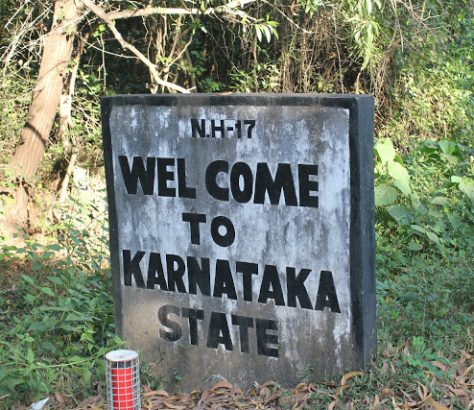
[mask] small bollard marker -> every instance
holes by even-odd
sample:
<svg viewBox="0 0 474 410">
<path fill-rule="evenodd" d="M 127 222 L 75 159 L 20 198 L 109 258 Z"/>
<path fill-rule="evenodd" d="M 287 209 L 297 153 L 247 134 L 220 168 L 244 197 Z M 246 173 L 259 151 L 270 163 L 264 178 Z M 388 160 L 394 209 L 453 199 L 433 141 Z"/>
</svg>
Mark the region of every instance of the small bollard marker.
<svg viewBox="0 0 474 410">
<path fill-rule="evenodd" d="M 107 394 L 108 410 L 141 410 L 140 395 L 139 364 L 138 353 L 131 350 L 116 350 L 109 352 L 106 356 L 106 372 Z"/>
</svg>

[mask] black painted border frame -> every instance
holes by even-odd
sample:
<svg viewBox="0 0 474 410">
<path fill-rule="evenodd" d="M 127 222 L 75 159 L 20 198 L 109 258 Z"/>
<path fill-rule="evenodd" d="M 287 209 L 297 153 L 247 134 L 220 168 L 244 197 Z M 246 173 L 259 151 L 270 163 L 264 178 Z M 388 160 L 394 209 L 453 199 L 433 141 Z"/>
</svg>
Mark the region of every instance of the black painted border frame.
<svg viewBox="0 0 474 410">
<path fill-rule="evenodd" d="M 230 95 L 208 94 L 195 94 L 173 95 L 122 95 L 102 98 L 101 103 L 103 140 L 109 215 L 110 252 L 114 295 L 121 295 L 118 240 L 118 227 L 113 179 L 112 151 L 109 123 L 110 112 L 113 106 L 130 105 L 175 106 L 221 106 L 225 105 L 240 106 L 305 106 L 316 105 L 349 109 L 350 190 L 351 194 L 350 238 L 350 284 L 352 312 L 353 356 L 353 369 L 366 369 L 376 351 L 376 311 L 375 288 L 375 248 L 374 215 L 373 136 L 374 98 L 367 95 L 335 94 L 242 94 Z M 115 315 L 118 334 L 122 334 L 122 305 L 121 296 L 114 297 Z"/>
</svg>

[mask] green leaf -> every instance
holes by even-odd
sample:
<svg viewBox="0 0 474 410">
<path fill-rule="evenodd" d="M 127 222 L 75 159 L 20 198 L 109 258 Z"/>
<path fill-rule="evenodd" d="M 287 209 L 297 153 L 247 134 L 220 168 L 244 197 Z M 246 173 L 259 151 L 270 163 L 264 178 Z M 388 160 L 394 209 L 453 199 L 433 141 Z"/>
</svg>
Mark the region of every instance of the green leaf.
<svg viewBox="0 0 474 410">
<path fill-rule="evenodd" d="M 437 196 L 439 197 L 435 197 L 431 200 L 431 204 L 436 205 L 444 206 L 448 206 L 450 203 L 449 199 L 447 197 Z"/>
<path fill-rule="evenodd" d="M 394 204 L 398 196 L 398 192 L 392 185 L 388 184 L 383 184 L 375 187 L 375 206 L 386 206 Z"/>
<path fill-rule="evenodd" d="M 413 224 L 413 225 L 410 226 L 413 230 L 422 234 L 425 234 L 427 232 L 426 229 L 418 225 Z"/>
<path fill-rule="evenodd" d="M 55 295 L 54 291 L 51 288 L 47 287 L 39 287 L 40 291 L 49 296 L 54 297 Z"/>
<path fill-rule="evenodd" d="M 417 225 L 413 224 L 415 225 L 411 225 L 411 227 L 414 231 L 418 232 L 423 235 L 424 235 L 431 241 L 439 245 L 441 244 L 439 237 L 433 232 L 421 226 Z"/>
<path fill-rule="evenodd" d="M 26 294 L 24 298 L 25 302 L 29 304 L 33 304 L 37 298 L 37 297 L 31 294 Z"/>
<path fill-rule="evenodd" d="M 7 377 L 8 375 L 7 371 L 3 369 L 0 366 L 0 381 Z"/>
<path fill-rule="evenodd" d="M 451 155 L 443 154 L 443 156 L 450 164 L 454 165 L 458 164 L 459 160 L 457 156 Z"/>
<path fill-rule="evenodd" d="M 42 266 L 40 262 L 36 261 L 32 261 L 34 262 L 32 263 L 31 268 L 33 272 L 37 272 L 37 271 L 41 270 Z"/>
<path fill-rule="evenodd" d="M 56 285 L 60 286 L 61 284 L 62 286 L 62 278 L 58 276 L 53 276 L 51 275 L 47 277 L 49 281 L 50 281 Z"/>
<path fill-rule="evenodd" d="M 389 214 L 398 224 L 402 225 L 406 225 L 410 224 L 413 220 L 414 219 L 413 217 L 405 206 L 399 205 L 393 205 L 386 208 Z"/>
<path fill-rule="evenodd" d="M 23 280 L 29 284 L 33 285 L 34 286 L 36 285 L 34 279 L 33 279 L 29 276 L 22 274 L 21 276 Z"/>
<path fill-rule="evenodd" d="M 474 206 L 474 180 L 470 178 L 466 177 L 465 176 L 459 184 L 459 188 L 469 199 Z"/>
<path fill-rule="evenodd" d="M 412 241 L 410 241 L 408 245 L 408 248 L 410 251 L 417 252 L 423 249 L 422 245 L 416 242 Z"/>
<path fill-rule="evenodd" d="M 40 322 L 34 321 L 36 322 L 32 322 L 28 328 L 28 330 L 29 332 L 42 333 L 50 329 L 48 327 L 44 322 Z"/>
<path fill-rule="evenodd" d="M 26 358 L 29 364 L 32 364 L 34 361 L 34 356 L 35 358 L 34 352 L 30 349 L 28 349 Z"/>
<path fill-rule="evenodd" d="M 438 236 L 434 233 L 429 231 L 427 231 L 426 234 L 428 238 L 428 239 L 437 244 L 440 245 L 440 240 Z"/>
<path fill-rule="evenodd" d="M 44 351 L 53 352 L 55 351 L 56 347 L 52 342 L 48 341 L 43 341 L 39 346 L 40 349 Z"/>
<path fill-rule="evenodd" d="M 443 140 L 438 143 L 438 144 L 441 150 L 446 156 L 450 156 L 454 154 L 456 150 L 457 146 L 454 142 L 447 140 Z"/>
<path fill-rule="evenodd" d="M 82 362 L 84 359 L 85 358 L 77 355 L 73 355 L 68 358 L 68 363 L 73 363 Z"/>
<path fill-rule="evenodd" d="M 74 333 L 77 332 L 78 329 L 75 327 L 69 324 L 65 323 L 60 323 L 62 324 L 58 324 L 58 328 L 59 328 L 68 332 Z"/>
<path fill-rule="evenodd" d="M 68 321 L 92 321 L 92 319 L 90 317 L 83 314 L 78 313 L 74 312 L 72 312 L 68 314 L 65 320 Z"/>
<path fill-rule="evenodd" d="M 80 340 L 83 341 L 91 342 L 94 343 L 93 332 L 89 331 L 85 331 L 87 332 L 82 333 Z"/>
<path fill-rule="evenodd" d="M 2 380 L 2 385 L 6 387 L 7 387 L 8 390 L 13 391 L 14 391 L 16 386 L 24 383 L 24 381 L 23 379 L 13 378 L 10 377 L 3 381 Z"/>
<path fill-rule="evenodd" d="M 458 184 L 458 186 L 459 190 L 465 194 L 469 199 L 474 206 L 474 181 L 472 178 L 468 177 L 452 176 L 451 178 L 451 182 Z"/>
<path fill-rule="evenodd" d="M 388 174 L 393 178 L 394 184 L 401 192 L 407 196 L 411 195 L 410 178 L 407 169 L 402 165 L 400 163 L 391 161 L 392 162 L 388 162 Z"/>
<path fill-rule="evenodd" d="M 267 42 L 270 43 L 271 39 L 271 32 L 269 27 L 267 26 L 263 26 L 263 30 L 266 37 Z"/>
<path fill-rule="evenodd" d="M 396 153 L 391 140 L 387 138 L 382 140 L 377 143 L 375 149 L 380 159 L 383 164 L 393 161 L 395 157 Z"/>
<path fill-rule="evenodd" d="M 81 368 L 80 373 L 81 378 L 82 378 L 81 382 L 86 385 L 88 385 L 90 382 L 92 375 L 91 371 L 87 368 L 83 367 L 85 368 Z"/>
</svg>

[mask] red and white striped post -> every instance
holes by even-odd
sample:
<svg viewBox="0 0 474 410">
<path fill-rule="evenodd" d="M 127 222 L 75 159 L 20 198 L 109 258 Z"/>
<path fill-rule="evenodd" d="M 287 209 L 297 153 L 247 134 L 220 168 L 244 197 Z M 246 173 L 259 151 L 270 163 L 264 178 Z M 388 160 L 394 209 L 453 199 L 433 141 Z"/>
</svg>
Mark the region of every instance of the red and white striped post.
<svg viewBox="0 0 474 410">
<path fill-rule="evenodd" d="M 116 350 L 109 352 L 106 356 L 106 370 L 107 396 L 108 406 L 109 410 L 141 410 L 140 393 L 139 365 L 138 352 L 130 350 Z"/>
</svg>

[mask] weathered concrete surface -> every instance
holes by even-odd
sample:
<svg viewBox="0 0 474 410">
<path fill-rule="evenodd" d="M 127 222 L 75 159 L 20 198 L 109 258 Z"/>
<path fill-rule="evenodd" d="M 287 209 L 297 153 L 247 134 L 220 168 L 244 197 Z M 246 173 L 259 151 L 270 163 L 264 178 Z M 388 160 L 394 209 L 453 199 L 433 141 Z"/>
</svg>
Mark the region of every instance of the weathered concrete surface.
<svg viewBox="0 0 474 410">
<path fill-rule="evenodd" d="M 142 360 L 152 363 L 153 372 L 168 381 L 178 374 L 182 379 L 181 386 L 207 385 L 223 377 L 243 388 L 272 378 L 285 385 L 293 384 L 310 371 L 319 380 L 342 372 L 355 364 L 350 271 L 351 179 L 349 138 L 350 109 L 339 106 L 308 105 L 304 106 L 231 106 L 217 105 L 207 106 L 186 103 L 175 105 L 112 104 L 108 120 L 111 142 L 116 228 L 116 249 L 112 249 L 118 263 L 114 270 L 117 294 L 119 329 L 132 348 L 140 351 Z M 279 163 L 290 164 L 295 181 L 299 164 L 316 164 L 318 169 L 318 207 L 286 206 L 282 196 L 278 204 L 239 203 L 231 197 L 229 201 L 220 201 L 210 196 L 205 185 L 206 166 L 217 160 L 246 163 L 255 172 L 256 164 L 265 162 L 273 173 Z M 153 289 L 138 288 L 135 277 L 131 286 L 124 286 L 124 249 L 129 250 L 132 258 L 138 250 L 146 253 L 139 263 L 146 286 L 149 252 L 160 253 L 166 266 L 165 255 L 192 256 L 210 259 L 211 296 L 189 294 L 187 271 L 183 277 L 185 293 L 166 291 L 157 286 Z M 136 195 L 128 194 L 118 160 L 118 156 L 135 157 L 185 158 L 186 186 L 196 188 L 196 198 L 161 197 L 155 185 L 154 195 L 144 195 L 139 184 Z M 267 342 L 267 347 L 278 348 L 278 357 L 258 354 L 255 327 L 248 329 L 248 353 L 242 353 L 238 326 L 231 325 L 231 314 L 256 319 L 266 319 L 278 322 L 278 331 L 267 330 L 267 334 L 278 334 L 278 344 Z M 257 120 L 251 138 L 235 138 L 235 131 L 226 138 L 192 138 L 191 119 Z M 158 317 L 158 311 L 163 305 L 204 310 L 204 320 L 197 320 L 197 345 L 190 345 L 189 319 L 172 313 L 168 319 L 179 324 L 182 334 L 178 341 L 164 340 L 159 331 L 171 331 Z M 286 267 L 312 270 L 304 284 L 310 298 L 312 309 L 288 306 Z M 285 306 L 278 306 L 271 297 L 264 303 L 257 302 L 265 265 L 277 266 Z M 226 350 L 222 342 L 217 348 L 207 347 L 211 312 L 226 313 L 233 351 Z M 214 267 L 217 259 L 228 261 L 237 293 L 237 301 L 225 296 L 214 298 Z M 315 309 L 321 271 L 331 271 L 340 312 L 327 308 L 322 311 Z M 220 215 L 227 217 L 235 226 L 235 242 L 227 247 L 217 246 L 210 234 L 210 221 Z M 243 275 L 235 271 L 235 261 L 258 263 L 258 275 L 252 275 L 253 301 L 244 300 Z M 206 214 L 207 222 L 200 225 L 200 245 L 190 243 L 190 224 L 182 221 L 182 213 Z M 221 172 L 216 180 L 219 186 L 228 186 L 228 176 Z M 167 181 L 167 187 L 177 187 L 176 175 L 174 181 Z"/>
</svg>

